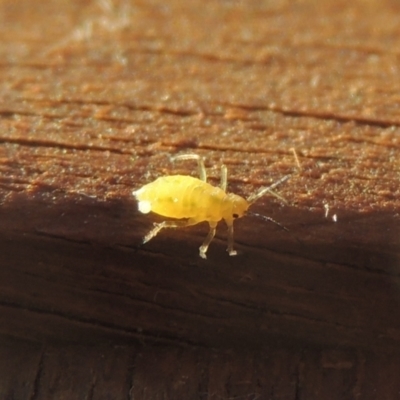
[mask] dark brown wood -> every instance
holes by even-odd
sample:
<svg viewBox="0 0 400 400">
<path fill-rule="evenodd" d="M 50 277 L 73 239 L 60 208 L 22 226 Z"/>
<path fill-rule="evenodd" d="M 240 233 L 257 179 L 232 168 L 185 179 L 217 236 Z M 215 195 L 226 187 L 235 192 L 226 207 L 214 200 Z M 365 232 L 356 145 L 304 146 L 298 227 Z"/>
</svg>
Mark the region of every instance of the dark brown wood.
<svg viewBox="0 0 400 400">
<path fill-rule="evenodd" d="M 4 398 L 36 399 L 74 397 L 76 387 L 91 398 L 107 398 L 106 391 L 139 398 L 219 398 L 240 396 L 252 398 L 320 399 L 325 386 L 331 398 L 391 398 L 398 388 L 391 380 L 400 370 L 395 357 L 400 348 L 399 288 L 400 284 L 399 86 L 400 8 L 396 1 L 315 1 L 204 2 L 42 1 L 40 7 L 29 1 L 0 0 L 0 334 L 12 338 L 1 350 L 12 367 L 2 366 Z M 196 174 L 196 166 L 189 162 L 171 163 L 170 156 L 190 152 L 205 156 L 211 183 L 217 185 L 221 163 L 228 165 L 230 191 L 246 196 L 290 173 L 292 178 L 277 189 L 289 204 L 267 195 L 252 206 L 253 210 L 281 222 L 289 231 L 247 216 L 235 224 L 238 257 L 227 256 L 223 223 L 204 261 L 197 254 L 208 228 L 204 225 L 162 233 L 142 247 L 142 237 L 160 217 L 140 214 L 131 192 L 159 176 L 177 173 Z M 97 363 L 106 376 L 100 386 L 89 370 Z M 269 356 L 259 361 L 253 355 L 267 346 Z M 63 364 L 71 365 L 70 374 L 61 379 Z M 103 348 L 106 353 L 104 364 L 99 357 Z M 274 383 L 261 377 L 273 375 Z"/>
<path fill-rule="evenodd" d="M 264 347 L 262 351 L 223 351 L 165 346 L 121 346 L 99 345 L 94 346 L 70 345 L 38 345 L 14 339 L 3 338 L 0 344 L 0 371 L 1 375 L 0 394 L 2 399 L 52 399 L 56 398 L 93 399 L 109 399 L 120 398 L 150 400 L 183 398 L 194 399 L 242 398 L 247 400 L 262 399 L 358 399 L 395 399 L 400 389 L 400 384 L 398 379 L 399 359 L 397 355 L 385 355 L 351 350 L 295 348 L 279 348 Z"/>
</svg>

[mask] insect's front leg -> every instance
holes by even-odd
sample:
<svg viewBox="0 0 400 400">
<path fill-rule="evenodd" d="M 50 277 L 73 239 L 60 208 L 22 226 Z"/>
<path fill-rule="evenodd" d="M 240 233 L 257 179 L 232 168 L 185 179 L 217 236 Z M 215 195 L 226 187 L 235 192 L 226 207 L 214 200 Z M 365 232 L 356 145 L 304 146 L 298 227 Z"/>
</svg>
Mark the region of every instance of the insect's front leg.
<svg viewBox="0 0 400 400">
<path fill-rule="evenodd" d="M 213 239 L 215 235 L 216 231 L 217 222 L 209 222 L 210 227 L 209 232 L 202 245 L 200 246 L 199 251 L 199 255 L 204 259 L 206 259 L 207 258 L 206 253 L 208 249 L 209 245 Z"/>
<path fill-rule="evenodd" d="M 228 246 L 227 250 L 230 256 L 234 256 L 237 255 L 237 251 L 233 249 L 234 243 L 234 234 L 233 223 L 232 225 L 228 225 Z"/>
</svg>

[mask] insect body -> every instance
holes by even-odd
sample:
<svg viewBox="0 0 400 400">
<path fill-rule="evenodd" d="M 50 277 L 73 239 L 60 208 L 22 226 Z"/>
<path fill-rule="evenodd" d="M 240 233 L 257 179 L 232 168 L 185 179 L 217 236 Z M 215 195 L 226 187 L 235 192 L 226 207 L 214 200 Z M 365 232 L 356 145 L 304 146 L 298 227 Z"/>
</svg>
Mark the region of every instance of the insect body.
<svg viewBox="0 0 400 400">
<path fill-rule="evenodd" d="M 256 194 L 250 196 L 247 200 L 233 193 L 226 193 L 227 179 L 227 170 L 225 165 L 221 166 L 221 180 L 220 187 L 214 187 L 208 183 L 203 159 L 194 153 L 175 157 L 175 159 L 184 160 L 190 159 L 197 160 L 198 164 L 200 179 L 189 176 L 175 175 L 161 177 L 132 193 L 138 201 L 138 209 L 143 213 L 153 212 L 162 216 L 177 219 L 173 221 L 165 221 L 156 225 L 143 239 L 144 244 L 157 235 L 162 228 L 174 228 L 190 226 L 205 221 L 209 222 L 209 232 L 199 249 L 201 258 L 205 258 L 208 247 L 214 237 L 218 222 L 223 218 L 228 227 L 228 251 L 231 256 L 238 254 L 233 247 L 234 242 L 233 235 L 233 222 L 235 218 L 243 217 L 251 204 L 267 192 L 280 197 L 272 189 L 290 177 L 288 175 L 269 187 L 261 190 Z"/>
</svg>

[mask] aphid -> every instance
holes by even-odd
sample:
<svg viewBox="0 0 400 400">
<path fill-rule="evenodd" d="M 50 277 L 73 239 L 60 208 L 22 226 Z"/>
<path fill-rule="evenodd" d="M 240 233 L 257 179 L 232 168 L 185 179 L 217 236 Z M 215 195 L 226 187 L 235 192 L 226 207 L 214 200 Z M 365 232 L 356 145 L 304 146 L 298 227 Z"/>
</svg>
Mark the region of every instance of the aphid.
<svg viewBox="0 0 400 400">
<path fill-rule="evenodd" d="M 208 247 L 215 235 L 218 222 L 223 218 L 228 228 L 228 254 L 234 257 L 237 253 L 234 249 L 233 224 L 234 220 L 245 215 L 250 205 L 268 192 L 285 201 L 284 199 L 272 190 L 274 188 L 288 179 L 288 174 L 270 186 L 262 189 L 245 199 L 233 193 L 226 193 L 227 183 L 227 169 L 225 165 L 221 165 L 221 179 L 219 187 L 215 187 L 207 183 L 207 175 L 203 158 L 195 154 L 187 154 L 175 157 L 174 160 L 197 160 L 200 179 L 182 175 L 173 175 L 161 177 L 133 192 L 138 202 L 138 208 L 140 212 L 145 213 L 153 212 L 162 216 L 177 219 L 176 221 L 165 221 L 157 224 L 143 239 L 143 244 L 149 241 L 165 228 L 176 228 L 194 225 L 204 221 L 209 222 L 209 232 L 199 250 L 200 256 L 205 259 Z M 271 221 L 276 222 L 268 217 L 263 217 Z"/>
</svg>

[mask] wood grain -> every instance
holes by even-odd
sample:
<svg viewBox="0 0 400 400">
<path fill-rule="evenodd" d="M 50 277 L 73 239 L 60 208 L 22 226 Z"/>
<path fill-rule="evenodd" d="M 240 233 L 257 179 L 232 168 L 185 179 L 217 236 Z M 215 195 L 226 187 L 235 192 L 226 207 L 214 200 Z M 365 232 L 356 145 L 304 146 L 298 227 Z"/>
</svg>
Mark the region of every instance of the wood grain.
<svg viewBox="0 0 400 400">
<path fill-rule="evenodd" d="M 215 1 L 207 2 L 155 1 L 42 1 L 40 7 L 27 0 L 0 0 L 0 334 L 40 343 L 115 345 L 148 344 L 209 349 L 249 349 L 249 353 L 268 345 L 354 350 L 360 370 L 374 357 L 381 357 L 377 364 L 394 372 L 399 366 L 383 356 L 400 348 L 400 321 L 398 314 L 400 295 L 400 197 L 399 176 L 400 118 L 399 101 L 400 7 L 396 1 L 313 1 L 291 2 L 280 0 L 253 2 Z M 267 195 L 254 204 L 253 211 L 270 216 L 289 229 L 288 233 L 271 224 L 247 216 L 235 224 L 238 257 L 227 256 L 226 237 L 222 223 L 205 261 L 198 257 L 198 248 L 207 232 L 206 225 L 164 232 L 142 247 L 142 237 L 160 217 L 140 214 L 131 192 L 160 176 L 177 173 L 196 174 L 196 166 L 188 162 L 171 163 L 170 156 L 190 152 L 205 156 L 211 183 L 217 185 L 221 163 L 228 165 L 230 191 L 246 196 L 290 173 L 292 178 L 277 189 L 289 204 Z M 330 385 L 345 388 L 355 398 L 366 398 L 356 393 L 371 393 L 375 375 L 377 387 L 384 388 L 384 380 L 366 368 L 365 374 L 371 374 L 371 388 L 358 386 L 357 374 L 330 376 Z M 323 376 L 313 387 L 300 393 L 290 383 L 286 399 L 316 398 L 326 383 Z M 189 385 L 205 387 L 200 370 L 192 367 Z M 300 374 L 316 374 L 312 354 L 299 370 Z M 207 393 L 220 393 L 221 381 L 211 373 Z M 159 366 L 178 362 L 171 349 Z M 46 387 L 68 387 L 60 385 L 55 375 L 47 377 Z M 220 396 L 242 396 L 250 389 L 233 391 Z M 79 366 L 79 350 L 66 356 Z M 28 365 L 35 365 L 39 356 L 33 352 Z M 154 379 L 139 367 L 144 381 Z M 81 378 L 84 386 L 92 378 Z M 159 396 L 141 393 L 142 398 Z M 253 382 L 254 375 L 242 379 Z M 28 398 L 21 392 L 15 398 Z"/>
<path fill-rule="evenodd" d="M 4 399 L 97 399 L 101 400 L 119 398 L 150 400 L 183 398 L 188 399 L 225 399 L 236 397 L 247 400 L 262 399 L 358 399 L 379 399 L 389 400 L 396 397 L 400 388 L 398 378 L 399 364 L 398 355 L 387 355 L 349 350 L 306 348 L 264 347 L 262 351 L 248 352 L 162 346 L 102 345 L 92 346 L 64 344 L 39 346 L 14 339 L 3 339 L 0 345 L 0 371 L 1 375 L 0 394 Z"/>
</svg>

